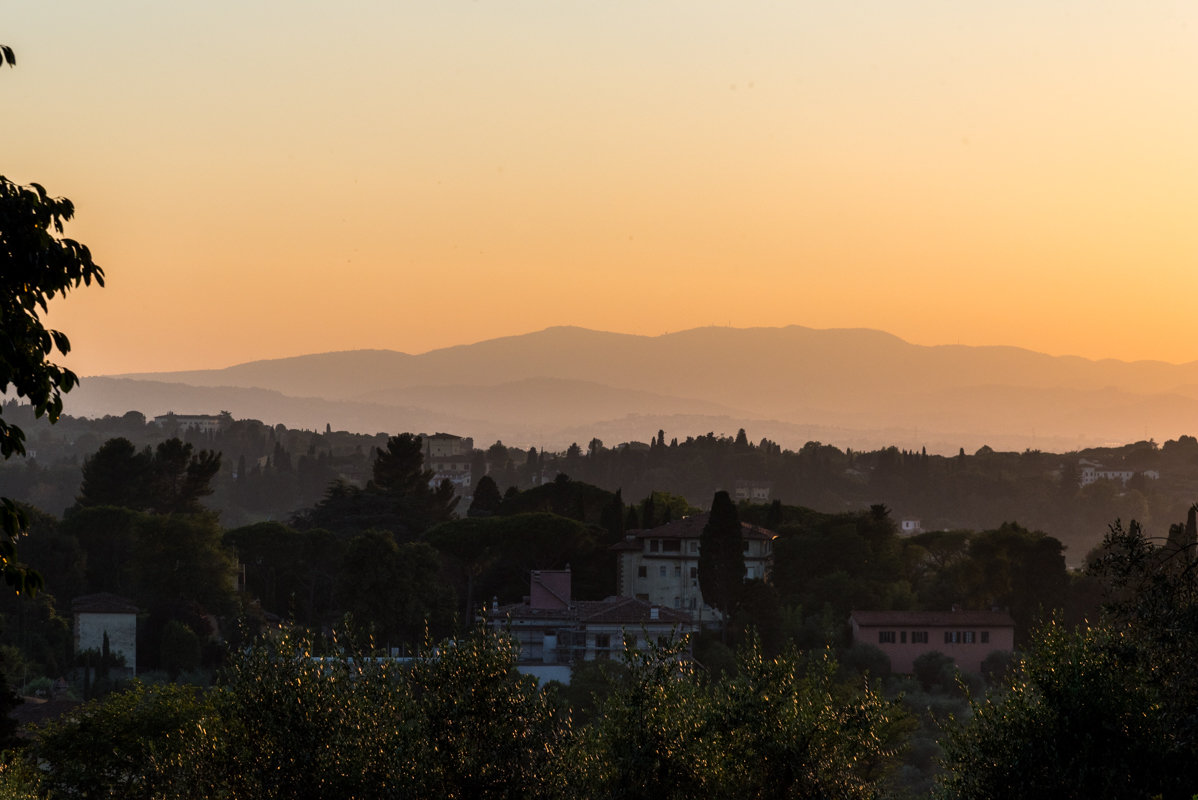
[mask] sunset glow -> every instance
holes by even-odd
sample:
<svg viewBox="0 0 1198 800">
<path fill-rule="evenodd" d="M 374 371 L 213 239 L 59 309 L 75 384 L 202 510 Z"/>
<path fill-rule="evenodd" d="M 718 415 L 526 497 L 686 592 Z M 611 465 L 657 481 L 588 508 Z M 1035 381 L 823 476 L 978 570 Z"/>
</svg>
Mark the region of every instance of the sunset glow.
<svg viewBox="0 0 1198 800">
<path fill-rule="evenodd" d="M 764 2 L 270 2 L 186 4 L 11 0 L 0 13 L 0 42 L 14 47 L 18 66 L 0 72 L 5 123 L 0 174 L 72 198 L 78 214 L 68 233 L 88 245 L 108 274 L 107 288 L 82 290 L 54 308 L 50 322 L 72 337 L 71 367 L 84 374 L 219 367 L 249 360 L 343 349 L 386 348 L 412 353 L 563 324 L 650 335 L 706 325 L 878 328 L 919 344 L 1004 344 L 1092 358 L 1198 360 L 1191 302 L 1198 293 L 1198 96 L 1198 7 L 1188 3 L 1099 4 L 1058 0 L 996 4 Z"/>
</svg>

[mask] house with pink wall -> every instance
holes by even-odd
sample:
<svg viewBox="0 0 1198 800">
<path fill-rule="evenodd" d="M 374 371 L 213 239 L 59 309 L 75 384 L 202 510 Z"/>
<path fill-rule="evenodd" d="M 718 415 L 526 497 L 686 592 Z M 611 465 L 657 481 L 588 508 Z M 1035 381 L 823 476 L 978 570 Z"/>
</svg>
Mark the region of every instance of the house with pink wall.
<svg viewBox="0 0 1198 800">
<path fill-rule="evenodd" d="M 916 659 L 927 652 L 937 651 L 951 658 L 962 671 L 980 673 L 982 661 L 993 651 L 1014 651 L 1014 622 L 1008 613 L 997 611 L 953 611 L 943 612 L 897 611 L 852 611 L 850 617 L 853 641 L 877 647 L 890 658 L 892 672 L 911 673 Z"/>
</svg>

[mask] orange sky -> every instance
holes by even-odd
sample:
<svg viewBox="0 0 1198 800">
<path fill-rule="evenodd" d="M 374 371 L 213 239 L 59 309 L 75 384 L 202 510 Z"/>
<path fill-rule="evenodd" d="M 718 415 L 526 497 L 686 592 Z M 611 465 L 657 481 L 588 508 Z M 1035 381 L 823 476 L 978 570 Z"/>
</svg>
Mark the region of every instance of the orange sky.
<svg viewBox="0 0 1198 800">
<path fill-rule="evenodd" d="M 880 328 L 917 343 L 1012 344 L 1052 353 L 1182 362 L 1198 359 L 1192 299 L 1198 295 L 1198 89 L 1198 4 L 1013 1 L 1005 3 L 901 2 L 516 1 L 159 3 L 8 0 L 0 10 L 0 41 L 16 49 L 18 66 L 0 73 L 0 103 L 6 109 L 0 174 L 71 197 L 79 212 L 70 233 L 91 247 L 109 282 L 59 303 L 51 319 L 76 345 L 68 363 L 82 374 L 217 367 L 259 358 L 371 346 L 414 352 L 564 324 L 651 335 L 709 324 Z"/>
</svg>

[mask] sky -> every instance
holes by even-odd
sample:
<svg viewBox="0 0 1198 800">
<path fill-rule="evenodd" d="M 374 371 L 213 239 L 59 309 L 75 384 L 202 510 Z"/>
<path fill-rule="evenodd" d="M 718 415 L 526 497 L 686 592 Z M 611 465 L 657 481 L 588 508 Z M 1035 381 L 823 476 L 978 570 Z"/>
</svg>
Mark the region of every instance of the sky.
<svg viewBox="0 0 1198 800">
<path fill-rule="evenodd" d="M 0 70 L 0 173 L 21 184 L 35 181 L 77 205 L 68 235 L 88 245 L 107 274 L 107 287 L 83 289 L 52 305 L 49 323 L 70 335 L 74 350 L 64 362 L 82 375 L 222 367 L 251 360 L 356 348 L 385 348 L 414 353 L 560 325 L 651 335 L 709 325 L 881 328 L 917 344 L 1009 345 L 1092 358 L 1198 360 L 1193 300 L 1198 294 L 1198 4 L 1187 2 L 857 0 L 853 2 L 661 0 L 310 1 L 8 0 L 0 8 L 0 42 L 15 49 L 17 66 Z"/>
</svg>

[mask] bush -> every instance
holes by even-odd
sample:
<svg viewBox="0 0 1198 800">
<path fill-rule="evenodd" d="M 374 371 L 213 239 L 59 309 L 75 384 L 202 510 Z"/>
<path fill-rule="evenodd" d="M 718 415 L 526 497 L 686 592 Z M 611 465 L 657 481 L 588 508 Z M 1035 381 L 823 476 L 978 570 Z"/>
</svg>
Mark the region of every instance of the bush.
<svg viewBox="0 0 1198 800">
<path fill-rule="evenodd" d="M 891 663 L 889 657 L 878 647 L 866 643 L 856 642 L 840 655 L 840 666 L 844 672 L 858 676 L 867 675 L 872 678 L 888 678 L 891 673 Z"/>
<path fill-rule="evenodd" d="M 176 620 L 171 620 L 163 626 L 160 641 L 160 663 L 163 669 L 167 671 L 172 681 L 177 680 L 180 673 L 198 670 L 201 658 L 201 644 L 198 636 L 184 624 Z"/>
<path fill-rule="evenodd" d="M 1009 651 L 995 650 L 988 654 L 981 664 L 981 673 L 987 684 L 994 686 L 999 685 L 1007 676 L 1014 662 L 1014 654 Z"/>
<path fill-rule="evenodd" d="M 938 651 L 929 651 L 917 657 L 913 664 L 913 674 L 925 691 L 939 690 L 944 691 L 952 691 L 955 685 L 955 676 L 956 670 L 955 663 L 952 658 Z"/>
<path fill-rule="evenodd" d="M 223 724 L 213 696 L 197 694 L 193 689 L 173 685 L 149 686 L 135 681 L 130 689 L 86 704 L 65 717 L 46 726 L 38 735 L 31 752 L 32 762 L 42 766 L 42 784 L 50 796 L 189 798 L 210 795 L 209 789 L 222 782 L 219 774 L 224 752 Z"/>
</svg>

